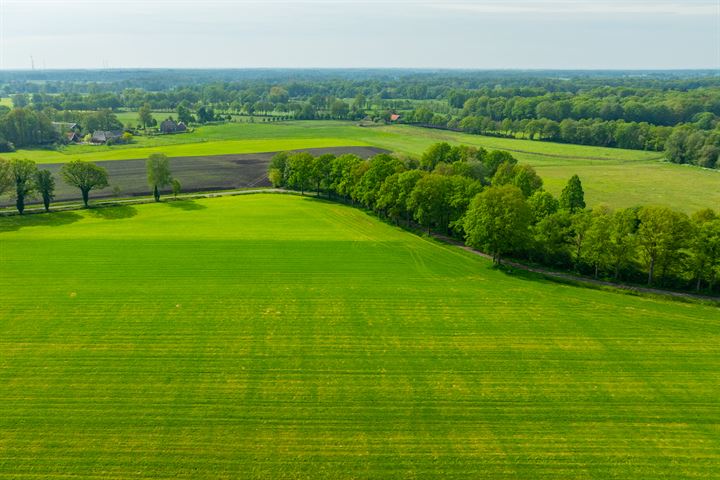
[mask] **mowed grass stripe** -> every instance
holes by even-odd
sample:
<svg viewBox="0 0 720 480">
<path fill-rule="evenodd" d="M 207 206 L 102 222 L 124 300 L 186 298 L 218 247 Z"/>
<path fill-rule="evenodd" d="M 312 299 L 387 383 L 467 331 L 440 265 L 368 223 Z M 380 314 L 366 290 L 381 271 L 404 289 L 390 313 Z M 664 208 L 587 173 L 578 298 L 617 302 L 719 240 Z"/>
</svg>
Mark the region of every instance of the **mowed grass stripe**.
<svg viewBox="0 0 720 480">
<path fill-rule="evenodd" d="M 161 204 L 132 207 L 131 215 L 99 217 L 83 211 L 54 225 L 34 217 L 0 219 L 0 286 L 3 292 L 0 335 L 0 477 L 173 478 L 715 478 L 720 470 L 720 316 L 717 308 L 610 293 L 547 282 L 533 276 L 498 272 L 482 258 L 405 233 L 350 207 L 300 197 L 261 195 L 198 200 L 196 209 L 180 210 Z"/>
</svg>

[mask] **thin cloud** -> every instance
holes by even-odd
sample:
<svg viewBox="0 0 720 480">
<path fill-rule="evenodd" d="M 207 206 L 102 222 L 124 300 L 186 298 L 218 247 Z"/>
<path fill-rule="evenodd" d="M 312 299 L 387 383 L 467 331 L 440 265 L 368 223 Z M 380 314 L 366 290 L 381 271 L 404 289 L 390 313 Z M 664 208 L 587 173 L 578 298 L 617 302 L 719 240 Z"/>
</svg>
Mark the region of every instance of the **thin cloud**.
<svg viewBox="0 0 720 480">
<path fill-rule="evenodd" d="M 378 6 L 431 7 L 439 10 L 485 13 L 509 13 L 556 14 L 561 13 L 594 14 L 606 13 L 615 14 L 662 14 L 685 15 L 720 15 L 720 3 L 716 0 L 689 0 L 685 1 L 669 0 L 637 0 L 633 1 L 611 0 L 463 0 L 283 0 L 203 0 L 203 7 L 221 6 L 264 5 L 311 6 L 315 5 L 332 6 L 355 6 L 370 5 Z M 99 8 L 118 6 L 148 7 L 187 6 L 198 7 L 197 0 L 102 0 L 64 0 L 61 5 L 92 5 Z M 31 6 L 56 6 L 60 3 L 56 0 L 0 0 L 0 5 Z"/>
<path fill-rule="evenodd" d="M 431 2 L 421 2 L 437 9 L 470 13 L 501 14 L 632 14 L 636 15 L 657 14 L 704 16 L 709 15 L 720 15 L 720 2 L 631 2 L 593 1 L 567 1 L 544 1 L 540 2 L 520 1 L 515 2 L 511 1 L 481 1 L 473 2 L 469 1 Z"/>
</svg>

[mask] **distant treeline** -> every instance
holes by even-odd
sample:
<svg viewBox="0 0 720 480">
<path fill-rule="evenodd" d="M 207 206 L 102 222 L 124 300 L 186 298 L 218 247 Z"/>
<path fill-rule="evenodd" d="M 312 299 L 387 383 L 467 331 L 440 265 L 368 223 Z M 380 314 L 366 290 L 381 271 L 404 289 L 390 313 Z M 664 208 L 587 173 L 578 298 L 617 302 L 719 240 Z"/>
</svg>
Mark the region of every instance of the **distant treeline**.
<svg viewBox="0 0 720 480">
<path fill-rule="evenodd" d="M 304 192 L 311 191 L 370 209 L 397 223 L 417 223 L 426 228 L 464 240 L 469 245 L 490 253 L 497 262 L 506 256 L 604 278 L 682 289 L 718 292 L 717 278 L 720 273 L 720 215 L 709 209 L 698 212 L 691 217 L 666 207 L 642 206 L 614 211 L 605 206 L 586 208 L 581 180 L 576 176 L 571 177 L 558 199 L 544 190 L 542 180 L 531 166 L 518 163 L 510 153 L 440 143 L 429 147 L 420 161 L 383 154 L 364 160 L 354 155 L 312 157 L 309 153 L 280 153 L 273 158 L 268 174 L 274 185 Z"/>
<path fill-rule="evenodd" d="M 171 112 L 213 110 L 221 114 L 274 115 L 298 119 L 389 120 L 392 114 L 400 114 L 399 122 L 452 129 L 470 133 L 496 135 L 588 145 L 666 151 L 669 160 L 712 168 L 717 165 L 719 151 L 720 87 L 717 72 L 497 72 L 359 70 L 296 71 L 290 70 L 244 71 L 208 71 L 159 70 L 153 71 L 81 72 L 5 72 L 0 75 L 0 91 L 12 98 L 14 108 L 29 107 L 54 121 L 91 110 L 138 110 L 142 108 Z M 9 109 L 0 107 L 0 117 L 7 115 Z"/>
<path fill-rule="evenodd" d="M 31 108 L 15 108 L 0 117 L 0 152 L 6 152 L 11 151 L 15 148 L 19 148 L 57 143 L 63 140 L 63 129 L 53 123 L 53 121 L 64 121 L 69 125 L 77 123 L 76 132 L 83 135 L 99 130 L 105 131 L 123 129 L 123 125 L 111 110 L 102 110 L 79 113 L 75 112 L 70 115 L 54 115 L 50 117 L 43 111 L 37 111 Z"/>
</svg>

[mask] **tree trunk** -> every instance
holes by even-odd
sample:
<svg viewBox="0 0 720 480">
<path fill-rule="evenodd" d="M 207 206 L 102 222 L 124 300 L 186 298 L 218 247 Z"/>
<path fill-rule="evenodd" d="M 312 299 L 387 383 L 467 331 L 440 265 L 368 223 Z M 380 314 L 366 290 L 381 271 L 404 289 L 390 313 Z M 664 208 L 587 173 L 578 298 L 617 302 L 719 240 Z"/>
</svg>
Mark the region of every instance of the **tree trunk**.
<svg viewBox="0 0 720 480">
<path fill-rule="evenodd" d="M 158 187 L 157 185 L 154 185 L 153 195 L 156 202 L 159 202 L 160 196 L 159 192 Z"/>
<path fill-rule="evenodd" d="M 579 272 L 579 267 L 581 251 L 582 244 L 580 243 L 577 247 L 576 251 L 575 262 L 575 271 L 578 272 Z"/>
<path fill-rule="evenodd" d="M 594 278 L 597 279 L 598 277 L 598 273 L 599 267 L 598 269 L 598 264 L 596 261 L 595 266 Z"/>
<path fill-rule="evenodd" d="M 88 207 L 89 191 L 90 190 L 84 189 L 81 190 L 82 196 L 82 198 L 84 203 L 84 207 L 87 208 Z"/>
<path fill-rule="evenodd" d="M 17 197 L 16 202 L 16 206 L 19 213 L 21 215 L 23 214 L 25 206 L 24 197 L 26 197 L 22 194 L 18 194 Z"/>
<path fill-rule="evenodd" d="M 696 286 L 696 292 L 699 292 L 701 288 L 701 280 L 702 278 L 700 274 L 698 274 Z"/>
<path fill-rule="evenodd" d="M 43 197 L 43 201 L 46 213 L 47 212 L 49 212 L 50 200 L 49 196 L 44 194 Z"/>
<path fill-rule="evenodd" d="M 648 285 L 651 285 L 653 280 L 654 271 L 655 263 L 655 258 L 651 258 L 648 275 Z"/>
</svg>

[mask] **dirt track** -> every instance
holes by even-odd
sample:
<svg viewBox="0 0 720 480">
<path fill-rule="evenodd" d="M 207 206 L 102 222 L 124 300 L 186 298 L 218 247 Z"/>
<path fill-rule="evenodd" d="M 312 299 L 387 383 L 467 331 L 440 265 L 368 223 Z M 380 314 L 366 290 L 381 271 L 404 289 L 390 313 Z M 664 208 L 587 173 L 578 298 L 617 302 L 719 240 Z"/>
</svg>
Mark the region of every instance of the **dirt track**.
<svg viewBox="0 0 720 480">
<path fill-rule="evenodd" d="M 184 192 L 192 192 L 270 186 L 266 173 L 270 161 L 275 152 L 265 153 L 217 155 L 211 156 L 174 157 L 170 159 L 173 176 L 180 181 Z M 148 195 L 150 191 L 147 182 L 145 159 L 98 161 L 97 164 L 107 169 L 110 177 L 110 188 L 91 192 L 91 198 L 106 198 L 116 196 L 113 190 L 117 185 L 122 196 Z M 38 168 L 51 170 L 56 179 L 55 201 L 79 200 L 80 191 L 65 184 L 58 173 L 62 164 L 39 164 Z M 388 151 L 373 147 L 332 147 L 296 150 L 310 153 L 316 156 L 327 153 L 338 155 L 348 153 L 352 153 L 364 158 Z M 14 200 L 4 196 L 0 201 L 0 206 L 14 205 Z M 27 204 L 41 203 L 36 197 Z"/>
<path fill-rule="evenodd" d="M 503 260 L 503 264 L 517 269 L 540 274 L 549 277 L 567 281 L 598 286 L 608 287 L 635 292 L 668 296 L 672 297 L 694 299 L 714 302 L 720 304 L 720 298 L 712 296 L 683 292 L 636 286 L 610 282 L 581 276 L 568 273 L 554 271 L 538 267 L 534 267 L 513 261 Z M 471 253 L 492 260 L 492 256 L 474 249 L 453 238 L 441 234 L 431 233 L 432 237 L 456 246 Z"/>
</svg>

